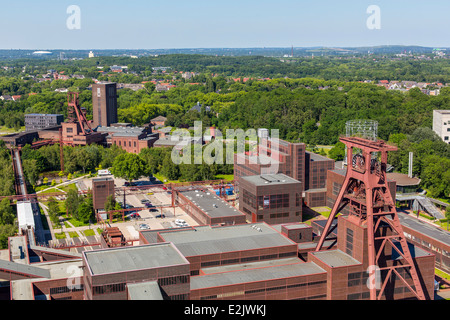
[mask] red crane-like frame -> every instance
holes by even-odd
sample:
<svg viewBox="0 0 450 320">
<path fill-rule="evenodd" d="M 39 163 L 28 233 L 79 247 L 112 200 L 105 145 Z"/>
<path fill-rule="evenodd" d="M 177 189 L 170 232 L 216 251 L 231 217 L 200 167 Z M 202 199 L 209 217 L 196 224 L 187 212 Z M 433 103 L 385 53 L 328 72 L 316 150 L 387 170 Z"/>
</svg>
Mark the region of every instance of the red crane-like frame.
<svg viewBox="0 0 450 320">
<path fill-rule="evenodd" d="M 395 203 L 387 183 L 386 175 L 387 153 L 391 151 L 396 151 L 397 147 L 387 145 L 383 140 L 373 141 L 357 137 L 341 137 L 340 141 L 347 145 L 347 171 L 344 182 L 333 207 L 315 251 L 320 251 L 328 235 L 333 231 L 332 222 L 336 216 L 346 205 L 350 205 L 350 214 L 358 217 L 361 223 L 367 225 L 368 239 L 368 266 L 377 266 L 385 275 L 381 281 L 381 285 L 378 289 L 374 286 L 370 287 L 370 300 L 380 300 L 390 279 L 394 276 L 401 280 L 410 291 L 420 300 L 424 301 L 425 297 L 422 286 L 396 211 Z M 384 258 L 384 251 L 387 243 L 403 258 L 402 265 L 384 265 L 380 267 L 380 263 Z M 401 268 L 406 270 L 413 280 L 414 288 L 406 281 L 402 273 L 397 272 Z M 376 270 L 372 267 L 369 271 L 369 278 L 374 279 Z M 361 152 L 353 155 L 353 148 L 358 148 Z M 382 230 L 385 225 L 390 229 L 389 234 Z M 374 154 L 379 154 L 379 159 L 373 158 Z M 395 242 L 400 243 L 401 250 L 396 246 Z"/>
</svg>

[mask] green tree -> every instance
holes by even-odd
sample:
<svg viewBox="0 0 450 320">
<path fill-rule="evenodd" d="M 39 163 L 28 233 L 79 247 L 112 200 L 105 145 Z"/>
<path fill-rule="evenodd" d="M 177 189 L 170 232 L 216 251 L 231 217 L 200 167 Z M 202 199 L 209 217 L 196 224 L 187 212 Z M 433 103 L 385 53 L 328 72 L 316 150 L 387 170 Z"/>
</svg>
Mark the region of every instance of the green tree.
<svg viewBox="0 0 450 320">
<path fill-rule="evenodd" d="M 139 155 L 131 153 L 125 153 L 127 154 L 122 154 L 116 157 L 110 170 L 112 174 L 116 177 L 122 178 L 130 182 L 137 179 L 146 174 L 148 171 L 145 165 L 145 162 Z"/>
<path fill-rule="evenodd" d="M 37 163 L 37 161 L 33 159 L 25 159 L 21 162 L 23 162 L 23 167 L 24 173 L 29 183 L 34 186 L 36 183 L 39 177 L 39 169 Z"/>
<path fill-rule="evenodd" d="M 50 197 L 48 201 L 48 213 L 51 220 L 54 224 L 58 224 L 59 222 L 60 210 L 59 205 L 57 201 L 54 197 Z"/>
<path fill-rule="evenodd" d="M 114 195 L 109 195 L 106 200 L 104 207 L 104 208 L 106 212 L 110 211 L 115 210 L 116 202 Z"/>
<path fill-rule="evenodd" d="M 5 225 L 10 224 L 10 225 L 14 224 L 14 221 L 15 217 L 13 208 L 10 203 L 10 201 L 8 198 L 4 198 L 0 203 L 0 225 Z"/>
<path fill-rule="evenodd" d="M 449 230 L 450 220 L 450 206 L 447 206 L 445 210 L 445 216 L 447 220 L 447 231 Z"/>
<path fill-rule="evenodd" d="M 94 212 L 93 205 L 92 194 L 89 193 L 79 206 L 78 209 L 78 215 L 77 220 L 78 220 L 84 223 L 87 223 L 94 218 Z"/>
<path fill-rule="evenodd" d="M 344 159 L 345 153 L 345 144 L 341 142 L 337 142 L 333 148 L 331 148 L 327 156 L 336 161 L 341 161 Z"/>
<path fill-rule="evenodd" d="M 5 225 L 0 225 L 0 249 L 7 249 L 8 247 L 8 238 L 14 236 L 16 233 L 16 228 L 13 226 L 15 225 L 7 224 Z"/>
<path fill-rule="evenodd" d="M 68 214 L 73 216 L 74 218 L 78 220 L 78 209 L 83 200 L 82 196 L 80 196 L 76 190 L 72 189 L 70 189 L 67 194 L 65 202 L 66 207 L 67 211 Z"/>
</svg>

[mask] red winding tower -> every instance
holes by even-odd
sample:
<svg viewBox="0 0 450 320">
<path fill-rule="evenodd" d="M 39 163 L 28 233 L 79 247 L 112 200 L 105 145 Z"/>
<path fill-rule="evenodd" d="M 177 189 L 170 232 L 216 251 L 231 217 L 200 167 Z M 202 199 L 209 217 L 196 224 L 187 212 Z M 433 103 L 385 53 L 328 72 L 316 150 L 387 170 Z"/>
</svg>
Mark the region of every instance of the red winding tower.
<svg viewBox="0 0 450 320">
<path fill-rule="evenodd" d="M 348 204 L 350 216 L 361 225 L 367 227 L 368 262 L 369 266 L 375 266 L 379 271 L 379 276 L 374 268 L 369 269 L 369 276 L 373 280 L 377 275 L 381 285 L 377 289 L 374 285 L 370 289 L 370 300 L 380 300 L 386 287 L 392 281 L 392 277 L 402 280 L 410 291 L 420 300 L 426 299 L 422 286 L 396 211 L 395 202 L 387 185 L 386 173 L 387 155 L 388 151 L 396 151 L 396 147 L 388 145 L 382 140 L 373 141 L 365 138 L 347 136 L 339 138 L 347 147 L 347 171 L 345 179 L 324 229 L 315 251 L 320 251 L 326 239 L 336 226 L 332 227 L 333 220 L 340 211 Z M 403 258 L 401 263 L 389 261 L 390 257 L 385 253 L 395 251 Z M 404 276 L 405 273 L 411 276 L 414 286 L 409 285 Z"/>
</svg>

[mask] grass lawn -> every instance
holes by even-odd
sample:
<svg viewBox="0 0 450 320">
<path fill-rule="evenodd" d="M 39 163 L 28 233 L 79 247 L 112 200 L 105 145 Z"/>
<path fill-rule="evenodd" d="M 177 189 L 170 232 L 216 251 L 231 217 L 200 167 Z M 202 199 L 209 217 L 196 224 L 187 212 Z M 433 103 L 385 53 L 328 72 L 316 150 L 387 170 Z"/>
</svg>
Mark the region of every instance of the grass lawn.
<svg viewBox="0 0 450 320">
<path fill-rule="evenodd" d="M 180 181 L 178 180 L 170 180 L 166 178 L 166 177 L 159 173 L 157 173 L 153 175 L 155 177 L 160 181 L 163 183 L 167 184 L 172 183 L 180 183 Z"/>
<path fill-rule="evenodd" d="M 70 190 L 74 190 L 78 191 L 78 188 L 77 188 L 75 183 L 71 183 L 71 184 L 60 187 L 58 188 L 66 192 L 68 192 Z"/>
<path fill-rule="evenodd" d="M 92 229 L 88 229 L 83 231 L 82 231 L 85 236 L 93 236 L 95 235 L 95 231 Z"/>
<path fill-rule="evenodd" d="M 234 175 L 232 174 L 218 174 L 220 175 L 216 175 L 215 178 L 216 180 L 220 180 L 233 181 L 234 179 Z"/>
<path fill-rule="evenodd" d="M 57 239 L 65 239 L 66 237 L 65 233 L 55 233 L 56 240 Z"/>
<path fill-rule="evenodd" d="M 66 216 L 64 217 L 68 220 L 67 221 L 71 223 L 74 227 L 87 226 L 90 224 L 88 223 L 84 223 L 73 218 L 73 217 L 70 218 Z"/>
<path fill-rule="evenodd" d="M 0 135 L 7 134 L 16 133 L 21 131 L 25 131 L 25 126 L 21 127 L 20 127 L 19 131 L 17 131 L 13 128 L 9 128 L 5 126 L 0 126 Z"/>
<path fill-rule="evenodd" d="M 69 231 L 69 235 L 72 239 L 73 238 L 79 237 L 77 232 L 71 231 L 70 233 Z"/>
<path fill-rule="evenodd" d="M 97 228 L 97 233 L 100 235 L 103 231 L 103 229 L 99 228 Z"/>
<path fill-rule="evenodd" d="M 42 194 L 49 193 L 53 193 L 62 192 L 54 187 L 49 187 L 47 188 L 39 193 L 41 193 Z"/>
</svg>

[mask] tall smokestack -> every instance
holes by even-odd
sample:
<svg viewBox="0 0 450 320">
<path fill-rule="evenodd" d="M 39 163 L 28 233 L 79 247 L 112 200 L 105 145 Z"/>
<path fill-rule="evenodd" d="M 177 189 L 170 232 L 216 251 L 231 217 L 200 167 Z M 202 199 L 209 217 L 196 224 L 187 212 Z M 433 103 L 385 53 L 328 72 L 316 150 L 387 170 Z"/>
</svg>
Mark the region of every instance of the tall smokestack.
<svg viewBox="0 0 450 320">
<path fill-rule="evenodd" d="M 408 177 L 411 178 L 413 177 L 413 152 L 409 152 L 409 160 L 408 173 Z"/>
</svg>

